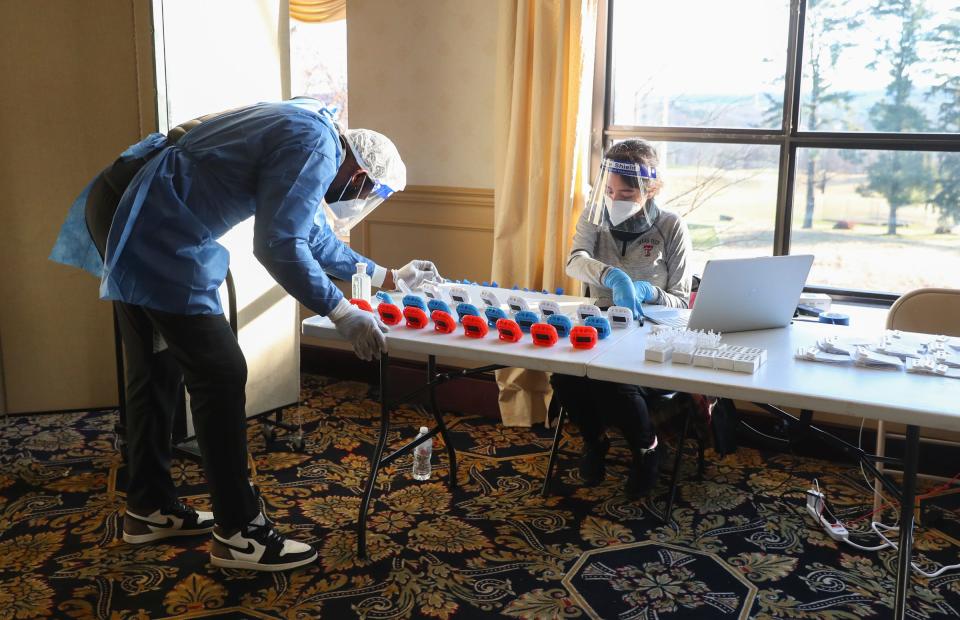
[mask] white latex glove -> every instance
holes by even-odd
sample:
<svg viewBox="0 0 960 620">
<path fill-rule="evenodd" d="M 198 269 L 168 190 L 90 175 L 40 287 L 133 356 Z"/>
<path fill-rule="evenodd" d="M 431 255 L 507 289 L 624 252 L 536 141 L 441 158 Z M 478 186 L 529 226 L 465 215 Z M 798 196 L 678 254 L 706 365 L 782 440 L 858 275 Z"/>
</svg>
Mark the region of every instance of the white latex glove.
<svg viewBox="0 0 960 620">
<path fill-rule="evenodd" d="M 328 315 L 338 332 L 351 343 L 356 354 L 360 359 L 367 361 L 380 358 L 381 354 L 387 352 L 387 345 L 384 333 L 388 332 L 389 328 L 381 322 L 377 315 L 363 310 L 349 303 L 348 299 L 342 299 L 338 304 Z"/>
<path fill-rule="evenodd" d="M 438 279 L 440 276 L 435 266 L 431 261 L 425 260 L 414 260 L 399 269 L 393 271 L 394 282 L 402 281 L 411 289 L 419 289 L 425 279 Z"/>
</svg>

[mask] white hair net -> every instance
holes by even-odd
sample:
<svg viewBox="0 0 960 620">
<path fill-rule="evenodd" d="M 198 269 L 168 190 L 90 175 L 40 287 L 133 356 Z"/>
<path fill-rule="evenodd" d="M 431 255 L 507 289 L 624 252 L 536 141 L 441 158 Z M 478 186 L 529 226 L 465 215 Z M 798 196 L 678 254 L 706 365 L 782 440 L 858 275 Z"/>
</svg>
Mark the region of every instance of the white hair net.
<svg viewBox="0 0 960 620">
<path fill-rule="evenodd" d="M 357 195 L 365 197 L 337 201 L 329 204 L 328 221 L 338 236 L 346 236 L 352 228 L 395 192 L 404 190 L 406 183 L 406 168 L 395 145 L 386 136 L 368 129 L 342 130 L 347 143 L 360 168 L 366 172 L 365 184 L 373 184 L 367 192 L 363 186 Z"/>
<path fill-rule="evenodd" d="M 344 132 L 347 142 L 360 167 L 367 171 L 372 180 L 381 185 L 386 185 L 391 192 L 402 191 L 406 184 L 406 168 L 395 145 L 384 135 L 372 130 L 364 129 L 349 129 Z"/>
</svg>

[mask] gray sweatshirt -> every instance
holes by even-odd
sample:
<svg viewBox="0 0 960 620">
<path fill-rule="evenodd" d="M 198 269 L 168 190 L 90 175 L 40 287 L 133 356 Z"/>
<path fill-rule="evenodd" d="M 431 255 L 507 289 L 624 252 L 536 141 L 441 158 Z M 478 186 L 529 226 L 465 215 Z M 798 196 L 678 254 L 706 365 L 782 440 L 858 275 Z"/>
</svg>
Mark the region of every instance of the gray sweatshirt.
<svg viewBox="0 0 960 620">
<path fill-rule="evenodd" d="M 647 231 L 638 235 L 616 233 L 588 222 L 583 213 L 578 221 L 570 255 L 566 267 L 566 274 L 583 282 L 589 287 L 589 296 L 598 298 L 598 305 L 604 307 L 613 304 L 611 291 L 601 283 L 604 277 L 611 268 L 620 268 L 634 280 L 646 280 L 656 287 L 658 296 L 650 303 L 674 307 L 687 308 L 691 286 L 692 275 L 689 261 L 692 253 L 692 245 L 687 227 L 679 215 L 670 211 L 661 210 L 654 205 L 657 212 L 653 226 Z"/>
</svg>

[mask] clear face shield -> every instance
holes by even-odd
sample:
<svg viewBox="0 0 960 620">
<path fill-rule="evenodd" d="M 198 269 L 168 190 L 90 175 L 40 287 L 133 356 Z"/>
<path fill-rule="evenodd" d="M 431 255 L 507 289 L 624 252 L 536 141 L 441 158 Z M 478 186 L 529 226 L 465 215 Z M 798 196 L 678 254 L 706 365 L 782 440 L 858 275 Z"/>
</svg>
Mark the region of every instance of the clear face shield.
<svg viewBox="0 0 960 620">
<path fill-rule="evenodd" d="M 657 180 L 657 170 L 637 163 L 620 161 L 604 158 L 601 163 L 600 171 L 593 185 L 590 197 L 585 209 L 585 216 L 590 223 L 600 228 L 616 231 L 635 233 L 643 233 L 651 228 L 657 216 L 657 210 L 649 196 L 650 182 Z"/>
<path fill-rule="evenodd" d="M 350 184 L 345 187 L 337 201 L 326 205 L 327 220 L 331 228 L 337 236 L 344 237 L 349 236 L 349 231 L 381 204 L 385 200 L 395 191 L 385 184 L 374 181 L 366 175 L 358 192 Z"/>
<path fill-rule="evenodd" d="M 326 205 L 327 222 L 339 237 L 346 237 L 351 229 L 395 192 L 404 190 L 406 183 L 406 168 L 395 146 L 388 138 L 374 131 L 365 129 L 343 130 L 343 136 L 363 175 L 363 180 L 358 189 L 353 181 L 345 186 L 336 201 Z"/>
</svg>

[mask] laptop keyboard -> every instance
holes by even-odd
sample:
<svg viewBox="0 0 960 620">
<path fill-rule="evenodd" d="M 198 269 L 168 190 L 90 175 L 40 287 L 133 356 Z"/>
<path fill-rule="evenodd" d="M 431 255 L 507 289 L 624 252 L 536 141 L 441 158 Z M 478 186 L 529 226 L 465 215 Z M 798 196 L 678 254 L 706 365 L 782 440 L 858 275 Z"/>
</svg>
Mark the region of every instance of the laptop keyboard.
<svg viewBox="0 0 960 620">
<path fill-rule="evenodd" d="M 657 324 L 677 328 L 686 328 L 689 322 L 691 311 L 686 309 L 671 308 L 663 306 L 657 306 L 651 305 L 642 307 L 645 318 Z"/>
<path fill-rule="evenodd" d="M 647 317 L 648 319 L 657 324 L 669 327 L 678 328 L 686 328 L 689 322 L 689 315 L 666 315 L 668 316 L 652 317 Z"/>
</svg>

